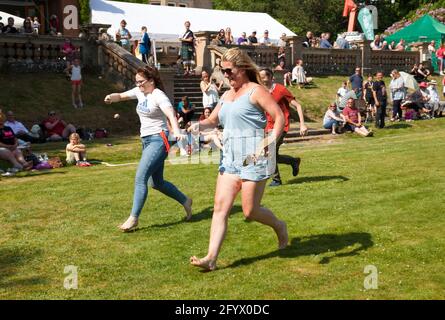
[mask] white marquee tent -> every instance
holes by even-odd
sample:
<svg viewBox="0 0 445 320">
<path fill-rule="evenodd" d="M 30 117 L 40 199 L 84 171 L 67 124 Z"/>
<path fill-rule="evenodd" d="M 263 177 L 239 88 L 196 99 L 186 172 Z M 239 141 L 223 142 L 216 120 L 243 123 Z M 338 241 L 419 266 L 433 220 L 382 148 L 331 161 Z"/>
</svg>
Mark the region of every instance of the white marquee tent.
<svg viewBox="0 0 445 320">
<path fill-rule="evenodd" d="M 287 28 L 267 14 L 263 13 L 230 11 L 176 7 L 130 3 L 124 2 L 100 0 L 90 0 L 91 16 L 91 23 L 112 24 L 109 32 L 114 34 L 119 27 L 121 19 L 125 19 L 127 23 L 127 28 L 134 37 L 139 35 L 142 26 L 147 26 L 150 37 L 158 41 L 178 41 L 179 36 L 184 32 L 184 22 L 188 20 L 191 24 L 191 31 L 216 31 L 230 27 L 235 40 L 245 31 L 249 36 L 252 31 L 256 30 L 258 38 L 262 37 L 264 30 L 268 30 L 270 39 L 278 40 L 283 32 L 288 36 L 296 35 Z"/>
</svg>

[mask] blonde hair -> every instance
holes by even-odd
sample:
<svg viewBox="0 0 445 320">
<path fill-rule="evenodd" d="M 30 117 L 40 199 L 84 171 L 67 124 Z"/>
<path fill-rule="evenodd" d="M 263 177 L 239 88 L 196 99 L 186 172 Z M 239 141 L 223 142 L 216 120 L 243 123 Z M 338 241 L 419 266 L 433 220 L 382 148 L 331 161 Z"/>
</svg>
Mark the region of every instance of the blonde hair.
<svg viewBox="0 0 445 320">
<path fill-rule="evenodd" d="M 81 138 L 80 140 L 80 135 L 77 133 L 71 133 L 69 137 L 69 140 L 73 139 L 77 139 L 80 143 Z"/>
<path fill-rule="evenodd" d="M 1 110 L 0 108 L 0 122 L 5 122 L 6 120 L 6 116 Z"/>
<path fill-rule="evenodd" d="M 250 82 L 254 82 L 258 84 L 262 83 L 259 75 L 259 71 L 257 66 L 248 55 L 246 52 L 238 48 L 232 48 L 228 50 L 223 56 L 221 61 L 231 62 L 237 68 L 245 70 L 247 76 Z"/>
</svg>

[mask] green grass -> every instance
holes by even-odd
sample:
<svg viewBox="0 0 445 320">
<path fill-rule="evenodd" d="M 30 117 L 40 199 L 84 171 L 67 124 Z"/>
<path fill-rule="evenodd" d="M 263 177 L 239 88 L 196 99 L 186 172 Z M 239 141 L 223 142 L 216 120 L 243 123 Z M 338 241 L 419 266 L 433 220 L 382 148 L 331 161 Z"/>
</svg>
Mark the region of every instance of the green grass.
<svg viewBox="0 0 445 320">
<path fill-rule="evenodd" d="M 182 222 L 182 207 L 153 189 L 141 215 L 140 230 L 129 234 L 120 233 L 115 227 L 125 220 L 131 209 L 135 166 L 112 168 L 98 165 L 90 168 L 71 167 L 1 179 L 0 184 L 0 221 L 2 228 L 0 235 L 0 299 L 428 299 L 445 299 L 445 273 L 444 205 L 442 193 L 445 188 L 445 118 L 397 125 L 377 131 L 374 138 L 362 138 L 350 135 L 318 143 L 304 143 L 282 146 L 282 153 L 301 156 L 303 160 L 300 176 L 293 178 L 288 167 L 281 166 L 284 183 L 283 187 L 266 189 L 263 203 L 288 223 L 291 246 L 278 253 L 276 236 L 268 227 L 244 221 L 238 197 L 229 220 L 229 230 L 218 261 L 219 270 L 205 274 L 188 264 L 190 255 L 204 256 L 207 248 L 217 169 L 217 165 L 166 165 L 165 177 L 194 199 L 194 220 L 190 223 Z M 88 145 L 90 157 L 116 163 L 136 161 L 140 155 L 140 146 L 136 137 L 98 140 Z M 66 265 L 76 265 L 79 271 L 79 287 L 76 291 L 63 289 Z M 365 290 L 363 284 L 365 278 L 364 269 L 369 264 L 378 268 L 378 290 Z M 45 151 L 53 155 L 63 155 L 63 144 L 37 145 L 35 152 Z M 112 142 L 114 147 L 105 147 L 107 142 Z"/>
</svg>

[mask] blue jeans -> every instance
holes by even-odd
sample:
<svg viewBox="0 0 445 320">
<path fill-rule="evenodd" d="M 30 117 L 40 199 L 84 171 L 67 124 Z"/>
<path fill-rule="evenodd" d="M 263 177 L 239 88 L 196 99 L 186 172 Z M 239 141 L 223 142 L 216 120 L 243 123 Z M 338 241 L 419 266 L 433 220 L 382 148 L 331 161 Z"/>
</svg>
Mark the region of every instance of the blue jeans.
<svg viewBox="0 0 445 320">
<path fill-rule="evenodd" d="M 148 136 L 142 137 L 142 156 L 136 173 L 133 206 L 131 215 L 135 217 L 139 217 L 147 197 L 148 193 L 148 185 L 170 197 L 182 204 L 186 202 L 187 198 L 178 188 L 171 183 L 163 179 L 164 161 L 167 157 L 168 154 L 162 138 L 160 134 L 156 134 Z"/>
<path fill-rule="evenodd" d="M 339 122 L 337 120 L 333 119 L 330 119 L 324 123 L 323 126 L 326 129 L 332 129 L 332 127 L 334 124 L 338 127 L 339 126 Z"/>
</svg>

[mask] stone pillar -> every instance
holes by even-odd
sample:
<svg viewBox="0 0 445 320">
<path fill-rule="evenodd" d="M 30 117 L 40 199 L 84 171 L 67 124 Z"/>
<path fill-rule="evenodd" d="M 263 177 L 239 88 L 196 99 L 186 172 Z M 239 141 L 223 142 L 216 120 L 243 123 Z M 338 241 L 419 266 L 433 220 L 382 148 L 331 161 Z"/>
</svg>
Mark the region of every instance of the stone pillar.
<svg viewBox="0 0 445 320">
<path fill-rule="evenodd" d="M 378 70 L 373 70 L 372 62 L 371 57 L 372 59 L 372 50 L 370 45 L 372 41 L 368 40 L 363 40 L 356 43 L 361 51 L 361 60 L 359 65 L 357 66 L 361 66 L 362 72 L 363 75 L 372 74 Z"/>
<path fill-rule="evenodd" d="M 292 69 L 298 59 L 302 59 L 303 57 L 302 50 L 303 52 L 303 45 L 304 37 L 300 36 L 293 36 L 291 37 L 286 37 L 286 41 L 289 46 L 290 46 L 291 50 L 291 57 L 286 59 L 287 61 L 286 66 L 289 70 L 293 70 Z"/>
<path fill-rule="evenodd" d="M 428 51 L 428 47 L 429 43 L 427 42 L 423 42 L 415 46 L 418 48 L 419 54 L 420 62 L 425 62 L 427 61 Z"/>
<path fill-rule="evenodd" d="M 197 74 L 201 73 L 203 69 L 205 69 L 210 72 L 211 68 L 211 55 L 207 47 L 210 43 L 211 39 L 211 34 L 215 32 L 207 31 L 200 31 L 195 33 L 196 41 L 195 54 L 196 52 L 196 68 L 195 70 Z"/>
</svg>

